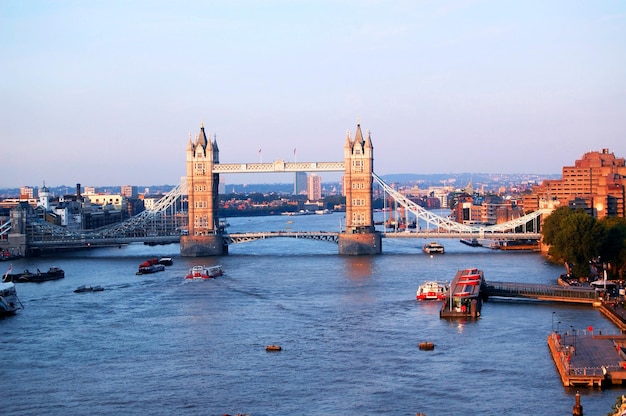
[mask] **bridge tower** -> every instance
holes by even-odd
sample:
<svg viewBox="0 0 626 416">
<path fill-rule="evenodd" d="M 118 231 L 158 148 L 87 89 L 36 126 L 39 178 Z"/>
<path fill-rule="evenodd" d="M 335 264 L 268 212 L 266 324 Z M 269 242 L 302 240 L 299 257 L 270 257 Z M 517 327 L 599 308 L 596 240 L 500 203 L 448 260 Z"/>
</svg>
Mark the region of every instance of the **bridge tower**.
<svg viewBox="0 0 626 416">
<path fill-rule="evenodd" d="M 373 148 L 369 131 L 364 141 L 360 125 L 358 123 L 354 139 L 347 133 L 344 149 L 344 157 L 345 167 L 343 187 L 346 200 L 346 230 L 339 235 L 339 254 L 350 255 L 359 255 L 380 254 L 382 250 L 382 241 L 380 233 L 376 232 L 374 227 L 372 203 L 373 187 Z"/>
<path fill-rule="evenodd" d="M 186 154 L 186 162 L 188 197 L 188 226 L 189 232 L 187 236 L 182 236 L 180 246 L 181 256 L 196 257 L 221 255 L 228 251 L 220 232 L 218 212 L 219 202 L 219 174 L 213 172 L 213 166 L 219 163 L 219 151 L 216 140 L 207 139 L 203 122 L 199 133 L 194 143 L 189 137 Z"/>
</svg>

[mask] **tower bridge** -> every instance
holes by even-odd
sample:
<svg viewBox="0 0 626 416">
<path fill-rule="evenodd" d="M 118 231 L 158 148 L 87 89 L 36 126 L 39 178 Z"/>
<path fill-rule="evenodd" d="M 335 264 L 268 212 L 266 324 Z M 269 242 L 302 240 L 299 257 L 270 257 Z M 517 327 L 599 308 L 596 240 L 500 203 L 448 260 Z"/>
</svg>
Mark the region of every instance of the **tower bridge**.
<svg viewBox="0 0 626 416">
<path fill-rule="evenodd" d="M 227 254 L 229 245 L 269 238 L 304 238 L 337 243 L 339 254 L 352 255 L 375 254 L 382 253 L 382 238 L 434 238 L 539 239 L 538 226 L 542 215 L 548 214 L 550 210 L 540 210 L 502 224 L 483 226 L 461 224 L 426 210 L 385 183 L 373 170 L 373 148 L 370 133 L 364 135 L 358 123 L 353 137 L 349 131 L 344 139 L 344 161 L 316 162 L 288 162 L 280 160 L 267 163 L 220 163 L 217 141 L 208 139 L 203 124 L 194 141 L 189 138 L 186 151 L 186 177 L 153 207 L 122 223 L 95 230 L 72 231 L 46 222 L 18 210 L 12 211 L 11 220 L 0 226 L 0 235 L 8 235 L 23 253 L 35 253 L 41 251 L 115 245 L 137 242 L 156 244 L 179 242 L 182 256 L 209 256 Z M 218 214 L 219 198 L 218 187 L 220 174 L 246 173 L 277 173 L 282 172 L 343 172 L 343 186 L 346 199 L 345 229 L 339 231 L 301 232 L 274 231 L 258 233 L 227 233 L 220 223 Z M 428 224 L 428 229 L 411 232 L 382 232 L 376 230 L 373 218 L 372 200 L 374 184 L 379 187 L 407 212 Z M 186 195 L 188 199 L 187 213 L 180 210 L 180 201 Z M 181 222 L 183 216 L 189 233 L 183 236 Z M 527 229 L 531 223 L 532 232 L 518 232 L 520 228 Z"/>
</svg>

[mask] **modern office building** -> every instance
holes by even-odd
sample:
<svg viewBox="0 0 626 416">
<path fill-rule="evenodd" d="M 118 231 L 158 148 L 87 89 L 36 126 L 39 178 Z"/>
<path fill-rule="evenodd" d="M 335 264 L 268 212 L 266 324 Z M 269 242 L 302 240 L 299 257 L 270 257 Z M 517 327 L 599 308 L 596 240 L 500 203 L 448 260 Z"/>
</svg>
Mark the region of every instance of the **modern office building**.
<svg viewBox="0 0 626 416">
<path fill-rule="evenodd" d="M 307 179 L 307 192 L 309 201 L 317 201 L 322 199 L 322 188 L 321 177 L 314 174 L 310 174 Z"/>
<path fill-rule="evenodd" d="M 299 195 L 304 193 L 308 191 L 307 187 L 308 185 L 307 179 L 308 177 L 306 172 L 295 172 L 294 189 L 294 195 Z"/>
</svg>

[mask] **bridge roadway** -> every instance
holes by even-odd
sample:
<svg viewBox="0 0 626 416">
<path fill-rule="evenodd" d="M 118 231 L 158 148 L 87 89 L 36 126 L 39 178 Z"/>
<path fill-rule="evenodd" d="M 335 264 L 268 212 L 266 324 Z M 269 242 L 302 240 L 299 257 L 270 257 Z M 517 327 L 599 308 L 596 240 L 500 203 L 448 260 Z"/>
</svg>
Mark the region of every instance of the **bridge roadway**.
<svg viewBox="0 0 626 416">
<path fill-rule="evenodd" d="M 167 244 L 180 242 L 180 235 L 156 236 L 114 237 L 103 237 L 85 233 L 81 235 L 49 236 L 42 240 L 29 241 L 29 246 L 41 250 L 62 250 L 113 246 L 140 242 L 148 244 Z M 225 243 L 229 245 L 271 238 L 285 238 L 308 239 L 337 243 L 340 232 L 328 231 L 267 231 L 265 232 L 233 233 L 224 234 Z M 472 233 L 421 231 L 383 232 L 382 238 L 395 238 L 452 239 L 474 238 L 499 239 L 516 240 L 539 239 L 541 235 L 533 233 L 485 233 L 481 235 Z"/>
<path fill-rule="evenodd" d="M 383 238 L 422 238 L 426 239 L 441 238 L 465 239 L 478 237 L 489 239 L 499 239 L 516 240 L 520 239 L 527 240 L 536 240 L 540 238 L 540 234 L 530 233 L 509 233 L 505 234 L 495 233 L 485 233 L 481 235 L 476 234 L 453 232 L 432 232 L 427 231 L 409 232 L 404 231 L 402 232 L 391 232 L 381 233 Z M 303 238 L 323 241 L 338 242 L 339 232 L 323 231 L 314 232 L 304 231 L 270 231 L 268 232 L 244 233 L 237 233 L 225 234 L 224 236 L 228 244 L 246 242 L 269 238 L 285 237 L 292 238 Z"/>
</svg>

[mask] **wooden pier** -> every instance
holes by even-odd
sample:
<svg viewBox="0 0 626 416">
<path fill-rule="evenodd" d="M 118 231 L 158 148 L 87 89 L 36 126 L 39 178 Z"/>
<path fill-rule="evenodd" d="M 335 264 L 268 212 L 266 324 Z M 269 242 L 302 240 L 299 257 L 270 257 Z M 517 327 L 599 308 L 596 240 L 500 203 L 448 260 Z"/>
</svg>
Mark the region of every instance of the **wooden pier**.
<svg viewBox="0 0 626 416">
<path fill-rule="evenodd" d="M 561 334 L 553 332 L 548 336 L 548 345 L 564 386 L 577 386 L 600 387 L 608 385 L 622 385 L 626 377 L 626 355 L 623 350 L 626 345 L 626 335 L 613 335 L 589 334 L 585 330 L 578 334 L 575 330 Z"/>
</svg>

